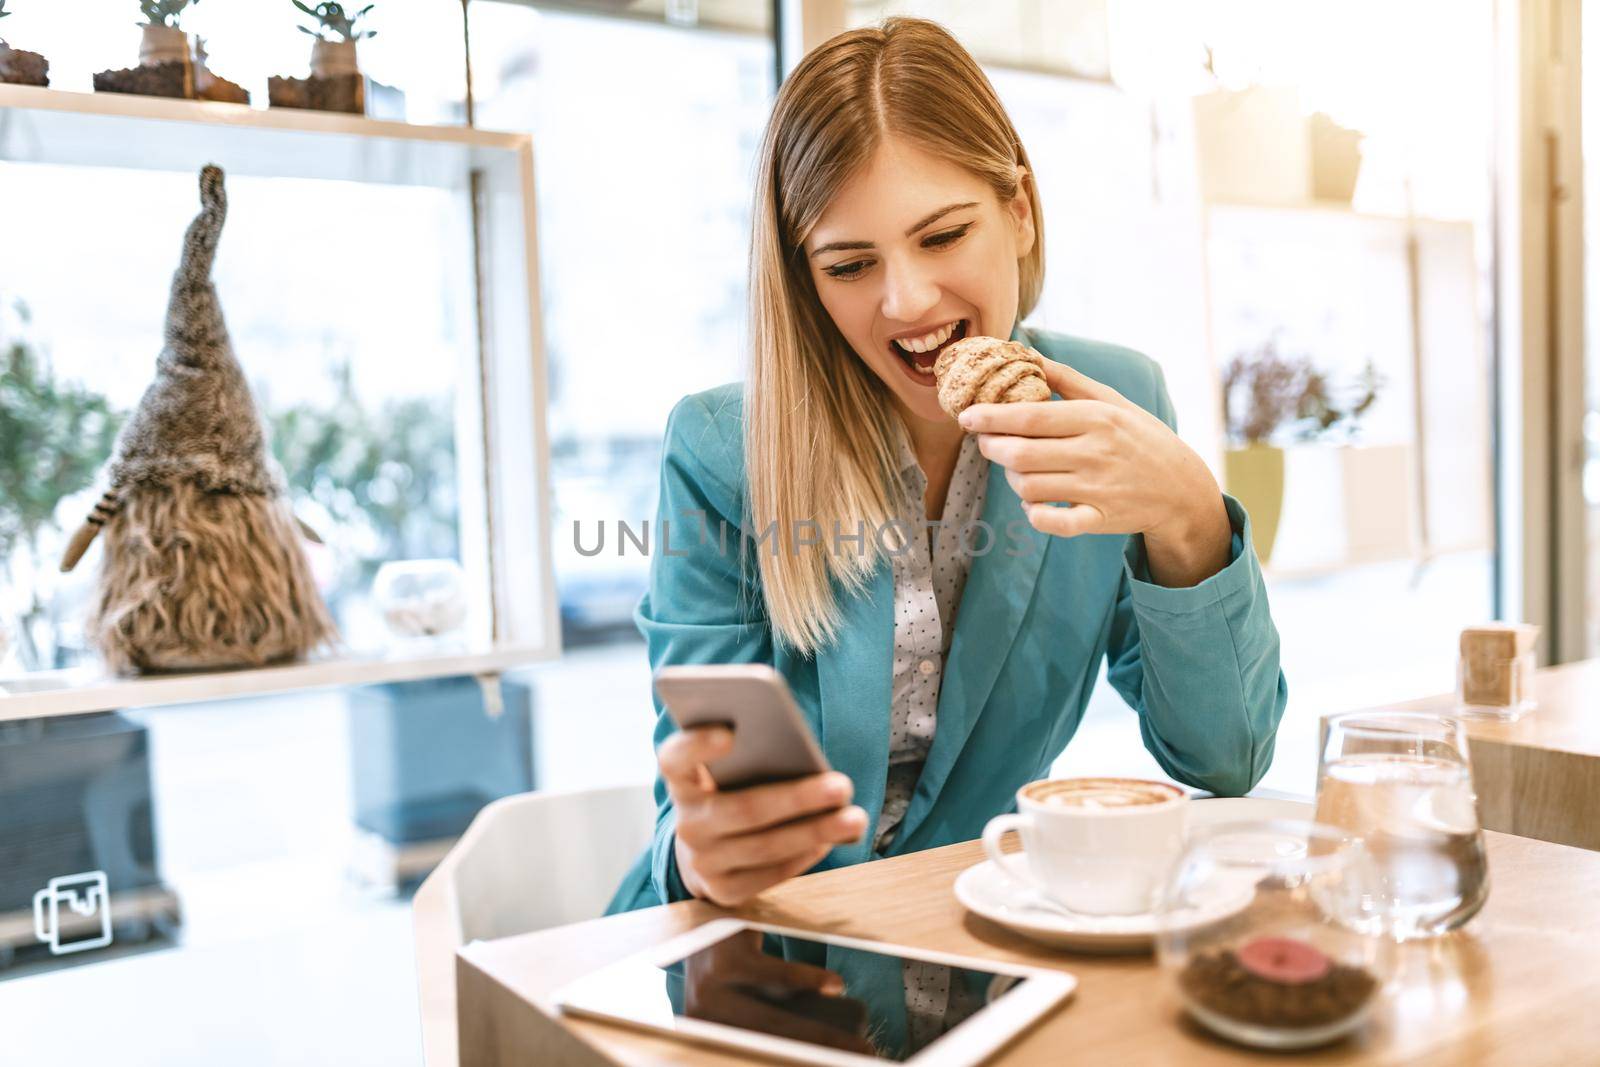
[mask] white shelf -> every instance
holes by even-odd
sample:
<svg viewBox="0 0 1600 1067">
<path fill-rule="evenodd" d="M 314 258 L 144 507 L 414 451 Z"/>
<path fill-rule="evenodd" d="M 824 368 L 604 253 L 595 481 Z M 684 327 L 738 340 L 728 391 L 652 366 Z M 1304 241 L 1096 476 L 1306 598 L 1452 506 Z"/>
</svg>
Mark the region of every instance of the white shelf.
<svg viewBox="0 0 1600 1067">
<path fill-rule="evenodd" d="M 500 646 L 475 649 L 457 644 L 442 644 L 431 648 L 398 650 L 388 655 L 348 655 L 255 669 L 118 677 L 91 668 L 41 672 L 0 680 L 0 722 L 136 707 L 180 704 L 312 689 L 407 681 L 467 674 L 494 674 L 554 657 L 555 651 L 535 646 Z"/>
<path fill-rule="evenodd" d="M 109 93 L 84 93 L 0 84 L 0 161 L 190 171 L 209 161 L 241 175 L 329 179 L 417 186 L 461 188 L 468 172 L 508 161 L 514 166 L 520 153 L 530 150 L 531 137 L 462 127 L 412 125 L 338 113 L 291 109 L 261 109 L 234 104 Z"/>
</svg>

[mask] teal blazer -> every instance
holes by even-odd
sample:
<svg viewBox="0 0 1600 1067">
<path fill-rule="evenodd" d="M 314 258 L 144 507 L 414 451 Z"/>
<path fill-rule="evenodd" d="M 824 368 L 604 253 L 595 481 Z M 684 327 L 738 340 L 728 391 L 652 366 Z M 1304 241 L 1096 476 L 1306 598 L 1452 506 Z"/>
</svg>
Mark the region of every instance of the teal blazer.
<svg viewBox="0 0 1600 1067">
<path fill-rule="evenodd" d="M 1151 583 L 1140 535 L 1087 535 L 1062 539 L 1029 526 L 1001 466 L 991 462 L 982 519 L 996 535 L 993 549 L 973 557 L 938 697 L 935 736 L 890 856 L 977 838 L 990 817 L 1013 810 L 1020 786 L 1043 776 L 1073 736 L 1105 658 L 1110 682 L 1139 716 L 1144 745 L 1173 779 L 1223 795 L 1240 795 L 1256 784 L 1269 765 L 1288 690 L 1279 666 L 1279 644 L 1245 511 L 1232 497 L 1224 497 L 1233 530 L 1229 564 L 1193 588 L 1167 588 Z M 848 775 L 870 824 L 860 841 L 835 847 L 814 870 L 846 866 L 871 859 L 889 762 L 893 625 L 892 572 L 885 559 L 861 596 L 838 591 L 842 637 L 809 659 L 776 644 L 765 618 L 753 556 L 740 562 L 746 520 L 740 385 L 729 384 L 685 397 L 670 413 L 662 463 L 656 546 L 647 590 L 634 613 L 652 665 L 767 662 L 785 677 L 832 767 Z M 1099 380 L 1174 426 L 1173 408 L 1158 364 L 1127 348 L 1020 328 L 1015 335 L 1045 355 Z M 653 843 L 628 871 L 606 914 L 688 898 L 674 861 L 675 813 L 660 777 L 654 786 L 658 812 Z M 676 729 L 657 698 L 656 745 Z"/>
</svg>

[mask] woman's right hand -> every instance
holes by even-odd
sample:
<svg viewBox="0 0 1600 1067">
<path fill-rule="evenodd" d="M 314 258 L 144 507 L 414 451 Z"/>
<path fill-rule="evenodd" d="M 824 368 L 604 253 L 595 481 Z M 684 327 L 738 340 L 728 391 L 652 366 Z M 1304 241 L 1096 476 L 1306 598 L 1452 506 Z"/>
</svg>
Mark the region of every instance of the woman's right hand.
<svg viewBox="0 0 1600 1067">
<path fill-rule="evenodd" d="M 859 840 L 868 825 L 865 810 L 850 804 L 854 786 L 846 774 L 829 772 L 731 791 L 719 791 L 705 764 L 731 751 L 733 731 L 722 727 L 696 727 L 672 733 L 658 748 L 658 765 L 677 812 L 675 852 L 680 876 L 691 894 L 724 907 L 738 907 L 772 885 L 804 872 L 823 858 L 835 845 Z"/>
</svg>

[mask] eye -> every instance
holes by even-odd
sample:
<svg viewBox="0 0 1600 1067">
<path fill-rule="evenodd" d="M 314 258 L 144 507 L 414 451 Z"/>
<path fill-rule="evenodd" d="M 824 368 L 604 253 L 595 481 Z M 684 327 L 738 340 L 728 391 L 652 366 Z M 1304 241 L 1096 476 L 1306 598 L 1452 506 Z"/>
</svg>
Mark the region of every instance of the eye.
<svg viewBox="0 0 1600 1067">
<path fill-rule="evenodd" d="M 969 223 L 930 235 L 923 240 L 923 246 L 936 248 L 951 245 L 966 235 L 974 223 Z"/>
<path fill-rule="evenodd" d="M 824 268 L 825 273 L 832 277 L 844 280 L 848 280 L 858 276 L 870 265 L 871 260 L 857 260 L 842 264 L 837 264 Z"/>
</svg>

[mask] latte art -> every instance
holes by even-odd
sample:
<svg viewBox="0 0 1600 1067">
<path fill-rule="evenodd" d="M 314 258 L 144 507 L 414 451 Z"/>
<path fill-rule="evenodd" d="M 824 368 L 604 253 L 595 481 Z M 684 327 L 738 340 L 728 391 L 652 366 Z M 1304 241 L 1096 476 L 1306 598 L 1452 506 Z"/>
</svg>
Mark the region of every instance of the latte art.
<svg viewBox="0 0 1600 1067">
<path fill-rule="evenodd" d="M 1033 783 L 1024 788 L 1023 795 L 1032 801 L 1046 806 L 1095 810 L 1115 810 L 1167 803 L 1183 795 L 1176 787 L 1164 783 L 1134 779 L 1109 778 L 1050 779 Z"/>
</svg>

